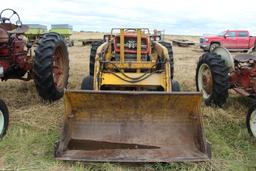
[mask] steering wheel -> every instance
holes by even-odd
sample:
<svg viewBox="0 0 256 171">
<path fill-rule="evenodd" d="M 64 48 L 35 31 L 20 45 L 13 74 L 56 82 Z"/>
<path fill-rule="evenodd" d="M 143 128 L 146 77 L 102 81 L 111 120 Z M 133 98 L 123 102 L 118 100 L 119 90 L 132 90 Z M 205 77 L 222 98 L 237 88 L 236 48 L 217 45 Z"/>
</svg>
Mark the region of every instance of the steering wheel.
<svg viewBox="0 0 256 171">
<path fill-rule="evenodd" d="M 138 29 L 134 28 L 128 28 L 124 30 L 126 31 L 124 32 L 136 31 Z"/>
<path fill-rule="evenodd" d="M 22 21 L 21 23 L 20 17 L 18 13 L 12 9 L 7 8 L 7 9 L 2 10 L 0 14 L 0 22 L 3 23 L 7 23 L 7 21 L 12 24 L 11 21 L 11 17 L 12 19 L 15 15 L 18 19 L 15 24 L 19 27 L 23 26 L 22 25 Z M 3 13 L 7 11 L 11 11 L 12 13 L 10 17 L 3 17 Z"/>
</svg>

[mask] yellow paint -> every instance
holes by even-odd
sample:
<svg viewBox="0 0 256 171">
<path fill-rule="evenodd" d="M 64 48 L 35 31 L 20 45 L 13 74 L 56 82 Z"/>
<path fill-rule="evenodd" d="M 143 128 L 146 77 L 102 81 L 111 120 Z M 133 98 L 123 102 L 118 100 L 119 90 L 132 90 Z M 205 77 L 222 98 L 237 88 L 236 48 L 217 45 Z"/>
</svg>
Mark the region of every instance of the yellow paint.
<svg viewBox="0 0 256 171">
<path fill-rule="evenodd" d="M 155 66 L 155 62 L 149 61 L 148 63 L 147 61 L 145 62 L 146 61 L 136 62 L 136 61 L 120 63 L 118 62 L 112 61 L 108 63 L 106 63 L 106 67 L 110 69 L 115 69 L 113 68 L 117 67 L 121 69 L 139 69 L 137 68 L 142 69 L 150 69 Z"/>
<path fill-rule="evenodd" d="M 141 29 L 137 29 L 137 62 L 141 62 Z"/>
<path fill-rule="evenodd" d="M 116 73 L 116 75 L 114 75 L 110 73 L 102 73 L 101 77 L 102 79 L 101 85 L 109 86 L 109 85 L 125 87 L 129 87 L 134 86 L 132 87 L 139 86 L 160 86 L 166 89 L 165 77 L 165 73 L 155 73 L 151 75 L 146 79 L 136 83 L 130 83 L 126 81 L 122 80 L 123 79 L 127 80 L 131 81 L 133 80 L 126 77 L 120 73 Z M 126 73 L 129 77 L 136 78 L 137 78 L 144 74 L 142 73 Z M 145 75 L 146 78 L 149 75 Z M 117 77 L 121 77 L 122 79 L 121 79 Z"/>
<path fill-rule="evenodd" d="M 142 32 L 141 34 L 141 29 L 137 29 L 137 62 L 141 62 L 141 38 Z M 137 69 L 137 73 L 140 73 L 140 69 Z"/>
<path fill-rule="evenodd" d="M 124 57 L 125 59 L 124 54 L 124 29 L 120 29 L 120 63 L 124 63 Z"/>
<path fill-rule="evenodd" d="M 159 87 L 163 87 L 165 92 L 171 92 L 170 67 L 169 61 L 168 50 L 164 46 L 157 42 L 155 43 L 155 47 L 149 54 L 151 61 L 142 61 L 141 55 L 141 51 L 142 51 L 141 47 L 142 41 L 141 43 L 142 37 L 146 36 L 150 42 L 149 34 L 145 34 L 145 30 L 141 29 L 135 29 L 134 33 L 137 37 L 137 54 L 136 52 L 137 57 L 135 61 L 125 61 L 125 51 L 124 46 L 125 42 L 124 41 L 126 34 L 126 29 L 124 28 L 119 29 L 120 34 L 117 33 L 115 34 L 120 36 L 120 61 L 109 61 L 114 55 L 112 49 L 112 43 L 114 43 L 114 30 L 116 31 L 118 29 L 112 29 L 111 35 L 111 39 L 107 42 L 100 46 L 97 50 L 97 54 L 95 59 L 94 82 L 94 90 L 100 90 L 103 85 L 113 85 L 117 86 L 119 85 L 123 87 L 125 86 L 144 87 L 152 86 Z M 105 71 L 115 72 L 115 74 L 124 79 L 127 80 L 120 71 L 129 76 L 133 77 L 137 77 L 140 75 L 144 74 L 145 70 L 154 70 L 156 66 L 157 59 L 160 55 L 167 60 L 164 70 L 160 73 L 151 75 L 150 77 L 142 80 L 142 81 L 134 83 L 130 83 L 122 80 L 113 74 L 111 73 L 104 73 L 102 70 L 104 65 Z M 105 57 L 105 63 L 103 66 L 100 62 L 99 54 L 105 49 L 106 50 Z M 115 69 L 119 67 L 119 71 Z M 129 70 L 132 69 L 133 71 Z"/>
</svg>

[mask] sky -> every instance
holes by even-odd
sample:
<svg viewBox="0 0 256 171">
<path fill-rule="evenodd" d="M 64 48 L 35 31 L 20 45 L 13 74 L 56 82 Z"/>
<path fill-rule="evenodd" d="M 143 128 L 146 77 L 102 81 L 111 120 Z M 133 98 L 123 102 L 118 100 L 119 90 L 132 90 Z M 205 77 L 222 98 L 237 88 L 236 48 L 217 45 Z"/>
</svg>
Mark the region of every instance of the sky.
<svg viewBox="0 0 256 171">
<path fill-rule="evenodd" d="M 246 29 L 250 31 L 252 35 L 256 35 L 256 0 L 245 0 L 241 1 L 227 0 L 155 0 L 118 0 L 120 1 L 114 0 L 9 0 L 8 3 L 1 3 L 0 10 L 7 8 L 12 8 L 17 11 L 20 16 L 23 23 L 32 24 L 40 24 L 47 25 L 49 30 L 51 24 L 68 24 L 72 25 L 75 31 L 94 31 L 109 32 L 114 27 L 140 27 L 153 29 L 164 30 L 168 34 L 195 35 L 212 34 L 216 34 L 224 30 L 231 29 Z M 7 2 L 7 0 L 0 0 L 1 1 Z"/>
</svg>

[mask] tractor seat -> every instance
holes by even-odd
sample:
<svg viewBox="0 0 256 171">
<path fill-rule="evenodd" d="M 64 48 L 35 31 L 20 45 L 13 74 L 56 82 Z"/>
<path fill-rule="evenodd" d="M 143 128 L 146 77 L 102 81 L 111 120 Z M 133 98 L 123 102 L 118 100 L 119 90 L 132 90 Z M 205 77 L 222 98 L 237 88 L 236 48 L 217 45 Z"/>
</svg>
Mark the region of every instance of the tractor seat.
<svg viewBox="0 0 256 171">
<path fill-rule="evenodd" d="M 28 26 L 24 25 L 20 26 L 22 27 L 18 27 L 15 29 L 10 31 L 6 31 L 10 34 L 22 34 L 26 32 L 29 28 Z"/>
<path fill-rule="evenodd" d="M 0 43 L 7 43 L 8 41 L 8 35 L 7 31 L 1 28 L 0 29 Z"/>
<path fill-rule="evenodd" d="M 234 58 L 235 61 L 240 62 L 247 62 L 251 60 L 256 61 L 256 56 L 254 56 L 250 54 L 238 54 L 240 55 L 236 55 Z"/>
</svg>

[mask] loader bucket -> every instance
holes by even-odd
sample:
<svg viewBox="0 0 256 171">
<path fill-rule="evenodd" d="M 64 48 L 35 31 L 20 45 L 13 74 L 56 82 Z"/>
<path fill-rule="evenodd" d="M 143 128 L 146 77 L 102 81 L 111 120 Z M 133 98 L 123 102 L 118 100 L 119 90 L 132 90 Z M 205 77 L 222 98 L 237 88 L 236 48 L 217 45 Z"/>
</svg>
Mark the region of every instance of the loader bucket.
<svg viewBox="0 0 256 171">
<path fill-rule="evenodd" d="M 64 96 L 65 104 L 64 127 L 60 141 L 57 145 L 55 151 L 55 157 L 60 160 L 70 160 L 90 162 L 163 162 L 188 161 L 201 161 L 208 160 L 210 155 L 210 147 L 205 138 L 200 111 L 201 97 L 201 93 L 186 93 L 146 92 L 102 91 L 66 91 Z"/>
</svg>

